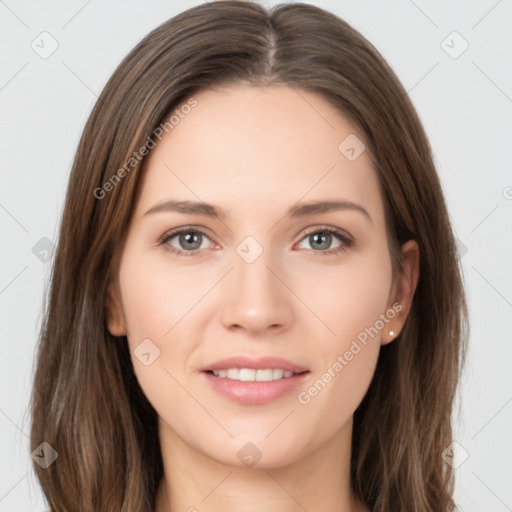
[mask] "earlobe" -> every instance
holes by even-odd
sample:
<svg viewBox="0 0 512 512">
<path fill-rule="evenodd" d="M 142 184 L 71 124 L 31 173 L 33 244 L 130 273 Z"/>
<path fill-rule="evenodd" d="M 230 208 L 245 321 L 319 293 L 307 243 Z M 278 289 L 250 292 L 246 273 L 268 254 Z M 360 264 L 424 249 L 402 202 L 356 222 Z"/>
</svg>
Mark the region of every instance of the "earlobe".
<svg viewBox="0 0 512 512">
<path fill-rule="evenodd" d="M 126 324 L 119 296 L 119 293 L 112 281 L 108 287 L 105 300 L 106 326 L 111 335 L 116 336 L 125 336 L 127 333 Z"/>
<path fill-rule="evenodd" d="M 393 285 L 393 292 L 391 296 L 391 303 L 389 307 L 393 308 L 397 314 L 387 325 L 382 333 L 381 342 L 382 345 L 392 342 L 400 333 L 410 311 L 419 278 L 420 264 L 420 253 L 418 243 L 414 240 L 408 240 L 402 247 L 402 271 L 396 275 L 395 281 Z"/>
</svg>

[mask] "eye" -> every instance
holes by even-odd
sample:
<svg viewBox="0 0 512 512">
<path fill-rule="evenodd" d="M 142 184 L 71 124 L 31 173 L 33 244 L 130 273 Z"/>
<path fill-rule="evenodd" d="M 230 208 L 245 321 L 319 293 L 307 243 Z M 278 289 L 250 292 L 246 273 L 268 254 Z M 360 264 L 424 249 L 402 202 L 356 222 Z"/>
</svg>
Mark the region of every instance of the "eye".
<svg viewBox="0 0 512 512">
<path fill-rule="evenodd" d="M 209 238 L 202 230 L 195 228 L 184 228 L 166 232 L 159 241 L 159 244 L 165 246 L 166 250 L 181 256 L 193 256 L 209 246 L 207 242 Z M 314 253 L 325 255 L 332 255 L 340 253 L 351 247 L 354 243 L 353 239 L 344 232 L 340 230 L 330 227 L 322 227 L 311 231 L 304 236 L 302 241 L 308 241 Z M 333 248 L 330 247 L 337 238 L 338 244 Z"/>
<path fill-rule="evenodd" d="M 200 230 L 193 228 L 187 228 L 173 231 L 167 233 L 160 239 L 159 243 L 165 246 L 169 251 L 179 255 L 190 256 L 194 255 L 201 250 L 208 248 L 208 243 L 204 244 L 205 240 L 209 239 L 205 233 Z M 170 242 L 176 239 L 177 247 Z"/>
<path fill-rule="evenodd" d="M 315 252 L 324 255 L 330 255 L 337 254 L 343 251 L 345 251 L 353 245 L 354 241 L 346 234 L 340 230 L 329 227 L 317 228 L 313 231 L 311 231 L 301 240 L 306 240 L 311 246 Z M 334 248 L 330 248 L 333 240 L 338 239 L 339 243 Z"/>
</svg>

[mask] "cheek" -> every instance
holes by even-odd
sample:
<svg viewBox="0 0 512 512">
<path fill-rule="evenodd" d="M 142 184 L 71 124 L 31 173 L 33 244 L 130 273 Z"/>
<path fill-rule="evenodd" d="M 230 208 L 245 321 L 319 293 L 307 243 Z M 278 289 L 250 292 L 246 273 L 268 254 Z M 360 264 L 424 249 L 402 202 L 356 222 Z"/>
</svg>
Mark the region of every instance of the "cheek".
<svg viewBox="0 0 512 512">
<path fill-rule="evenodd" d="M 382 329 L 382 322 L 379 322 L 380 315 L 385 313 L 392 282 L 390 259 L 383 258 L 376 254 L 370 254 L 365 257 L 356 257 L 344 264 L 335 267 L 323 268 L 317 267 L 315 272 L 304 272 L 302 277 L 303 283 L 301 287 L 304 291 L 307 302 L 311 309 L 326 325 L 324 340 L 325 353 L 330 353 L 341 350 L 362 332 L 376 324 Z"/>
<path fill-rule="evenodd" d="M 187 322 L 187 316 L 202 295 L 206 293 L 211 285 L 210 281 L 197 273 L 186 272 L 179 268 L 171 268 L 165 264 L 165 258 L 152 258 L 134 253 L 123 260 L 120 271 L 121 291 L 125 316 L 131 344 L 135 345 L 145 338 L 151 339 L 160 349 L 167 348 L 168 342 L 181 327 L 180 322 Z"/>
<path fill-rule="evenodd" d="M 316 370 L 314 378 L 307 388 L 302 389 L 303 394 L 298 397 L 300 403 L 317 411 L 320 415 L 329 413 L 338 419 L 337 423 L 343 423 L 355 410 L 364 396 L 372 379 L 380 350 L 381 332 L 389 327 L 391 318 L 386 314 L 391 281 L 391 262 L 374 254 L 366 258 L 362 258 L 353 264 L 316 272 L 314 293 L 309 287 L 308 303 L 317 316 L 322 319 L 329 329 L 323 329 L 324 335 L 316 338 L 315 351 L 321 361 Z"/>
<path fill-rule="evenodd" d="M 121 264 L 119 277 L 123 306 L 128 333 L 128 343 L 136 377 L 148 400 L 159 413 L 169 409 L 190 407 L 188 395 L 181 388 L 174 376 L 180 381 L 183 368 L 194 345 L 189 332 L 190 326 L 187 322 L 192 314 L 194 306 L 210 285 L 203 279 L 193 277 L 190 272 L 186 274 L 175 268 L 170 271 L 169 265 L 162 265 L 162 258 L 151 258 L 128 247 Z"/>
</svg>

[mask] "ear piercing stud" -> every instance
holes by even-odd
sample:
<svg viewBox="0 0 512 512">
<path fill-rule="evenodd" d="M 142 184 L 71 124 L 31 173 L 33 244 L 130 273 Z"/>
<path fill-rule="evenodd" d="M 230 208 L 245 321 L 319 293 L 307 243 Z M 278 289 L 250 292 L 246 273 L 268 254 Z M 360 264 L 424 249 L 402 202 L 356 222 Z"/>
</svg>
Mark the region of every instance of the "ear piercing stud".
<svg viewBox="0 0 512 512">
<path fill-rule="evenodd" d="M 391 330 L 390 329 L 389 334 L 392 338 L 394 335 L 395 334 L 393 330 Z"/>
</svg>

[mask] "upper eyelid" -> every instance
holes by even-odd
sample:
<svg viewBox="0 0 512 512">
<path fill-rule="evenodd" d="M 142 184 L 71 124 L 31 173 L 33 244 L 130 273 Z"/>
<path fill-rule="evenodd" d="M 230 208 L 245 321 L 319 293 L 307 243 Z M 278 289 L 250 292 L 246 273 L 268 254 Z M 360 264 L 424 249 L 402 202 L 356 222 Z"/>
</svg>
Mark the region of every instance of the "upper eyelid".
<svg viewBox="0 0 512 512">
<path fill-rule="evenodd" d="M 208 232 L 207 228 L 202 227 L 198 226 L 190 225 L 191 226 L 186 226 L 169 230 L 164 233 L 159 239 L 161 241 L 168 239 L 173 238 L 178 235 L 185 232 L 190 232 L 194 231 L 206 236 L 211 239 L 211 237 Z"/>
<path fill-rule="evenodd" d="M 336 227 L 328 225 L 320 225 L 316 226 L 312 226 L 311 228 L 305 228 L 306 230 L 304 236 L 308 236 L 309 234 L 324 230 L 328 231 L 330 230 L 336 232 L 332 234 L 334 234 L 343 235 L 350 239 L 354 238 L 347 231 L 341 228 Z"/>
</svg>

